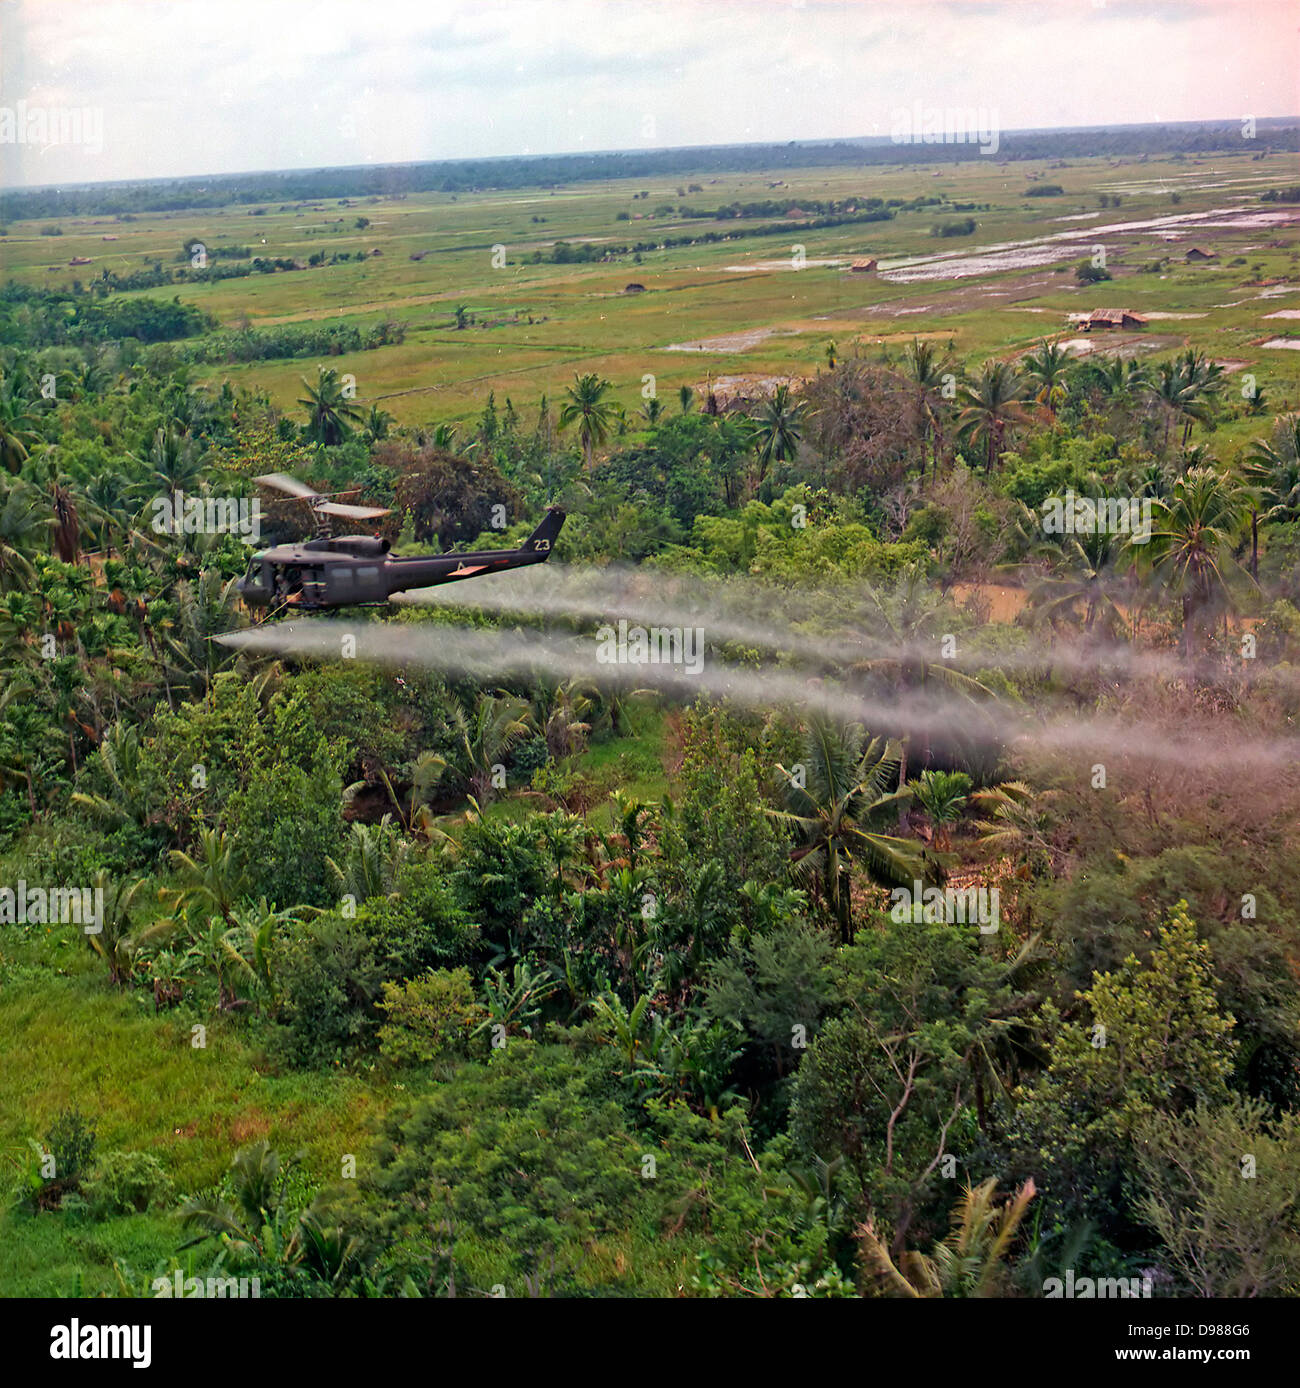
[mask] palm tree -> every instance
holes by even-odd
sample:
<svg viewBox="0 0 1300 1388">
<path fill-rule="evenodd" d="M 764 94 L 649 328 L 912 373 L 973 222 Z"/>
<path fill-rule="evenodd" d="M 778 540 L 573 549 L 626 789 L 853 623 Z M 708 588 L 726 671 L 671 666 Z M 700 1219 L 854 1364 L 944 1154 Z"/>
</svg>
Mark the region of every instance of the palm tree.
<svg viewBox="0 0 1300 1388">
<path fill-rule="evenodd" d="M 108 359 L 107 349 L 96 350 L 87 346 L 83 351 L 83 361 L 72 371 L 72 389 L 74 397 L 78 399 L 88 396 L 98 396 L 107 392 L 113 380 L 113 371 Z"/>
<path fill-rule="evenodd" d="M 611 792 L 612 812 L 616 832 L 615 836 L 625 850 L 627 866 L 633 871 L 637 870 L 639 857 L 647 836 L 647 827 L 642 821 L 650 818 L 655 808 L 654 804 L 641 801 L 631 792 L 621 787 Z"/>
<path fill-rule="evenodd" d="M 761 405 L 753 425 L 753 441 L 759 465 L 758 484 L 762 483 L 772 462 L 778 462 L 794 458 L 802 435 L 802 421 L 807 408 L 807 401 L 792 401 L 789 386 L 783 382 Z"/>
<path fill-rule="evenodd" d="M 532 698 L 532 721 L 545 738 L 548 754 L 554 759 L 563 759 L 579 752 L 592 728 L 587 718 L 594 705 L 591 691 L 578 680 L 556 681 L 543 677 L 538 679 Z"/>
<path fill-rule="evenodd" d="M 1300 413 L 1277 418 L 1270 439 L 1257 438 L 1252 440 L 1241 462 L 1241 473 L 1254 492 L 1251 508 L 1251 575 L 1258 578 L 1258 530 L 1259 508 L 1263 507 L 1266 520 L 1293 520 L 1300 511 Z"/>
<path fill-rule="evenodd" d="M 181 885 L 170 894 L 184 909 L 214 910 L 226 923 L 233 920 L 235 906 L 245 891 L 243 877 L 235 863 L 235 845 L 223 832 L 202 827 L 199 832 L 199 851 L 196 857 L 175 849 L 170 854 L 170 859 L 181 880 Z"/>
<path fill-rule="evenodd" d="M 55 453 L 51 451 L 47 458 L 47 492 L 52 513 L 51 532 L 51 549 L 63 563 L 76 564 L 81 556 L 81 525 L 77 502 L 71 480 L 60 473 Z"/>
<path fill-rule="evenodd" d="M 1205 468 L 1193 468 L 1175 482 L 1170 498 L 1155 503 L 1151 537 L 1146 545 L 1133 546 L 1136 561 L 1182 600 L 1181 650 L 1188 656 L 1209 636 L 1208 619 L 1231 606 L 1235 580 L 1242 572 L 1232 556 L 1249 506 L 1249 495 L 1221 474 Z"/>
<path fill-rule="evenodd" d="M 91 950 L 108 966 L 110 982 L 117 987 L 129 979 L 135 968 L 135 957 L 139 951 L 172 931 L 176 925 L 172 919 L 164 919 L 138 932 L 132 933 L 132 913 L 148 879 L 142 878 L 129 881 L 101 869 L 94 877 L 94 888 L 103 892 L 103 906 L 98 933 L 85 935 Z"/>
<path fill-rule="evenodd" d="M 592 466 L 594 448 L 605 443 L 617 420 L 617 406 L 603 398 L 613 384 L 594 373 L 576 377 L 574 385 L 566 388 L 567 399 L 559 414 L 558 427 L 563 430 L 576 421 L 579 428 L 579 436 L 588 469 Z"/>
<path fill-rule="evenodd" d="M 36 531 L 50 523 L 39 515 L 39 493 L 27 484 L 16 480 L 5 485 L 0 496 L 0 593 L 29 590 L 34 584 L 36 575 L 29 556 L 35 548 Z"/>
<path fill-rule="evenodd" d="M 934 683 L 971 698 L 991 695 L 991 690 L 980 681 L 954 668 L 950 661 L 931 659 L 927 652 L 935 646 L 937 623 L 948 614 L 944 595 L 927 587 L 923 565 L 916 563 L 906 569 L 889 599 L 873 588 L 865 590 L 874 623 L 883 630 L 890 653 L 858 662 L 851 668 L 856 672 L 892 675 L 901 705 L 912 704 L 918 693 L 924 695 Z M 900 773 L 902 783 L 906 783 L 908 754 L 906 739 L 902 745 Z M 900 828 L 905 820 L 906 806 L 900 806 Z M 928 732 L 924 758 L 929 761 Z"/>
<path fill-rule="evenodd" d="M 326 863 L 340 895 L 350 895 L 358 904 L 374 897 L 386 897 L 396 893 L 398 876 L 409 855 L 412 844 L 391 822 L 391 815 L 385 814 L 378 826 L 353 821 L 342 866 L 329 856 Z"/>
<path fill-rule="evenodd" d="M 945 851 L 949 846 L 948 826 L 959 818 L 966 804 L 972 781 L 966 773 L 927 769 L 911 785 L 915 798 L 927 815 L 933 827 L 936 847 Z"/>
<path fill-rule="evenodd" d="M 1161 452 L 1167 451 L 1170 429 L 1175 419 L 1182 423 L 1182 447 L 1186 449 L 1194 423 L 1206 421 L 1210 416 L 1209 398 L 1221 388 L 1222 367 L 1209 361 L 1203 354 L 1190 347 L 1178 357 L 1160 364 L 1155 377 L 1144 382 L 1142 387 L 1165 418 Z"/>
<path fill-rule="evenodd" d="M 415 764 L 413 796 L 418 800 L 425 799 L 436 785 L 449 775 L 456 786 L 482 806 L 490 800 L 494 789 L 494 773 L 510 750 L 530 729 L 528 705 L 512 695 L 479 693 L 470 711 L 459 703 L 452 705 L 450 722 L 454 748 L 447 758 L 431 752 L 422 753 Z"/>
<path fill-rule="evenodd" d="M 975 1187 L 968 1185 L 952 1213 L 950 1234 L 927 1255 L 916 1251 L 903 1251 L 896 1264 L 885 1241 L 880 1238 L 870 1218 L 855 1231 L 865 1264 L 888 1294 L 912 1298 L 959 1297 L 986 1298 L 1004 1294 L 1005 1262 L 1020 1224 L 1037 1189 L 1030 1178 L 1001 1209 L 995 1203 L 997 1180 L 994 1176 Z"/>
<path fill-rule="evenodd" d="M 1029 596 L 1027 607 L 1030 614 L 1053 623 L 1078 619 L 1078 608 L 1082 604 L 1082 629 L 1090 635 L 1095 629 L 1113 635 L 1122 629 L 1124 617 L 1110 590 L 1111 562 L 1117 543 L 1115 536 L 1099 531 L 1092 535 L 1066 537 L 1059 568 L 1036 584 Z"/>
<path fill-rule="evenodd" d="M 39 817 L 35 789 L 37 779 L 43 779 L 51 763 L 51 751 L 62 753 L 62 734 L 59 726 L 51 726 L 33 695 L 32 683 L 25 677 L 15 678 L 8 672 L 0 690 L 0 792 L 11 783 L 22 782 L 25 786 L 30 813 L 33 820 Z"/>
<path fill-rule="evenodd" d="M 373 442 L 386 439 L 392 426 L 396 423 L 395 417 L 386 411 L 379 408 L 376 404 L 372 404 L 371 408 L 365 420 L 365 429 L 369 439 Z"/>
<path fill-rule="evenodd" d="M 1123 629 L 1123 615 L 1112 594 L 1114 564 L 1121 550 L 1122 538 L 1100 525 L 1089 533 L 1067 535 L 1051 540 L 1043 536 L 1042 517 L 1020 502 L 1018 533 L 1029 540 L 1033 557 L 1047 562 L 1050 571 L 1030 589 L 1026 612 L 1031 619 L 1045 620 L 1054 625 L 1079 620 L 1081 607 L 1083 632 L 1090 634 L 1096 629 L 1112 635 Z M 1093 495 L 1100 495 L 1103 489 L 1099 482 Z"/>
<path fill-rule="evenodd" d="M 138 727 L 121 721 L 112 723 L 101 738 L 98 750 L 98 772 L 107 781 L 110 793 L 106 795 L 83 791 L 73 792 L 71 802 L 85 810 L 102 824 L 115 828 L 130 824 L 143 829 L 149 812 L 149 797 L 143 786 L 145 759 Z"/>
<path fill-rule="evenodd" d="M 231 1163 L 230 1185 L 234 1199 L 233 1205 L 224 1200 L 199 1198 L 188 1201 L 181 1211 L 181 1224 L 203 1230 L 194 1243 L 215 1234 L 232 1245 L 236 1254 L 267 1256 L 278 1250 L 267 1246 L 270 1239 L 281 1230 L 286 1185 L 294 1163 L 282 1172 L 279 1155 L 265 1139 L 239 1152 Z"/>
<path fill-rule="evenodd" d="M 326 1283 L 337 1286 L 361 1255 L 361 1242 L 338 1226 L 324 1224 L 319 1202 L 293 1213 L 288 1207 L 287 1196 L 292 1175 L 301 1158 L 301 1152 L 285 1164 L 265 1139 L 237 1153 L 232 1161 L 228 1181 L 233 1201 L 216 1194 L 195 1197 L 186 1202 L 180 1213 L 182 1225 L 199 1232 L 181 1248 L 190 1248 L 210 1237 L 218 1237 L 234 1258 L 236 1266 L 263 1261 L 285 1268 L 302 1267 Z"/>
<path fill-rule="evenodd" d="M 950 364 L 940 357 L 933 343 L 914 338 L 903 354 L 903 370 L 916 390 L 916 411 L 922 449 L 922 480 L 925 472 L 924 447 L 928 439 L 932 446 L 932 476 L 937 480 L 943 449 L 943 416 L 944 398 L 942 393 L 946 378 L 953 375 Z"/>
<path fill-rule="evenodd" d="M 203 469 L 197 445 L 190 433 L 173 422 L 156 430 L 145 459 L 150 469 L 150 476 L 139 489 L 145 496 L 158 491 L 169 494 L 179 491 L 192 491 L 199 485 Z"/>
<path fill-rule="evenodd" d="M 36 418 L 27 407 L 27 402 L 6 388 L 7 383 L 0 383 L 0 467 L 12 474 L 18 473 L 29 457 L 31 449 L 40 442 L 40 437 L 31 426 L 37 422 Z"/>
<path fill-rule="evenodd" d="M 970 798 L 978 813 L 984 816 L 975 821 L 981 848 L 995 855 L 1015 854 L 1025 859 L 1029 869 L 1050 869 L 1055 855 L 1050 836 L 1052 822 L 1048 808 L 1053 792 L 1036 792 L 1023 782 L 1014 781 L 975 791 Z"/>
<path fill-rule="evenodd" d="M 852 941 L 851 862 L 859 859 L 873 879 L 889 886 L 908 884 L 933 873 L 915 842 L 873 831 L 866 826 L 872 817 L 911 798 L 911 789 L 897 788 L 902 747 L 896 742 L 884 743 L 878 738 L 868 743 L 861 725 L 840 726 L 820 715 L 812 719 L 802 742 L 803 761 L 792 770 L 777 766 L 786 810 L 767 812 L 793 828 L 797 842 L 790 856 L 796 872 L 815 881 L 822 899 L 839 926 L 841 939 L 846 945 Z"/>
<path fill-rule="evenodd" d="M 1001 361 L 986 362 L 973 382 L 961 386 L 960 397 L 964 404 L 958 423 L 959 432 L 974 445 L 984 444 L 986 455 L 986 475 L 991 474 L 1004 443 L 1015 427 L 1027 421 L 1028 415 L 1023 404 L 1027 383 L 1014 364 Z"/>
<path fill-rule="evenodd" d="M 93 542 L 111 557 L 115 535 L 119 546 L 123 548 L 135 508 L 130 496 L 133 489 L 122 472 L 115 469 L 106 469 L 92 476 L 83 489 L 83 494 L 92 508 Z"/>
<path fill-rule="evenodd" d="M 693 405 L 694 397 L 695 393 L 692 387 L 684 384 L 680 387 L 678 393 L 681 413 L 684 415 L 690 412 Z"/>
<path fill-rule="evenodd" d="M 569 885 L 565 873 L 566 867 L 581 860 L 588 830 L 586 822 L 582 817 L 562 811 L 540 816 L 531 821 L 536 827 L 541 848 L 553 867 L 552 889 L 556 902 L 561 901 Z"/>
<path fill-rule="evenodd" d="M 275 934 L 283 926 L 295 920 L 297 912 L 292 908 L 276 912 L 263 896 L 255 905 L 237 909 L 233 914 L 233 926 L 228 942 L 238 955 L 242 973 L 260 989 L 273 1013 L 278 1009 L 278 1003 L 273 974 Z"/>
<path fill-rule="evenodd" d="M 184 960 L 204 966 L 212 971 L 218 988 L 218 1006 L 223 1012 L 243 1005 L 235 990 L 234 976 L 245 976 L 251 973 L 250 965 L 239 949 L 240 931 L 221 915 L 208 915 L 199 923 L 187 917 L 187 935 L 189 946 L 185 953 Z"/>
<path fill-rule="evenodd" d="M 214 641 L 212 637 L 224 634 L 238 625 L 236 577 L 224 581 L 219 568 L 204 568 L 196 580 L 183 580 L 176 585 L 177 620 L 166 642 L 167 648 L 179 673 L 183 673 L 195 694 L 210 689 L 212 676 L 236 662 L 237 652 Z"/>
<path fill-rule="evenodd" d="M 1109 358 L 1094 357 L 1087 362 L 1090 383 L 1095 383 L 1108 397 L 1125 397 L 1144 385 L 1151 377 L 1146 364 L 1136 359 L 1125 359 L 1117 355 Z"/>
<path fill-rule="evenodd" d="M 352 424 L 363 420 L 362 412 L 351 401 L 335 369 L 318 366 L 318 383 L 313 387 L 305 378 L 301 378 L 306 392 L 306 397 L 296 401 L 308 409 L 307 436 L 317 443 L 328 446 L 341 443 L 352 433 Z"/>
<path fill-rule="evenodd" d="M 1036 400 L 1046 406 L 1054 420 L 1057 408 L 1068 392 L 1063 379 L 1070 362 L 1069 353 L 1061 346 L 1059 338 L 1049 342 L 1045 340 L 1040 343 L 1037 351 L 1026 356 L 1023 363 L 1026 377 L 1033 387 L 1037 387 Z"/>
</svg>

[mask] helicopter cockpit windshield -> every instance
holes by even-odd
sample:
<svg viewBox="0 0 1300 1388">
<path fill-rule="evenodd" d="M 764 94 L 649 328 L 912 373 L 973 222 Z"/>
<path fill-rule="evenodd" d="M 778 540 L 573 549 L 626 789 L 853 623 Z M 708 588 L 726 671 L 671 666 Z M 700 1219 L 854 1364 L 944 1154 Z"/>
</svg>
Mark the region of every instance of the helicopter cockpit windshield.
<svg viewBox="0 0 1300 1388">
<path fill-rule="evenodd" d="M 271 565 L 254 557 L 249 563 L 244 576 L 237 583 L 237 589 L 246 603 L 253 605 L 264 605 L 269 602 L 272 596 L 274 583 Z"/>
</svg>

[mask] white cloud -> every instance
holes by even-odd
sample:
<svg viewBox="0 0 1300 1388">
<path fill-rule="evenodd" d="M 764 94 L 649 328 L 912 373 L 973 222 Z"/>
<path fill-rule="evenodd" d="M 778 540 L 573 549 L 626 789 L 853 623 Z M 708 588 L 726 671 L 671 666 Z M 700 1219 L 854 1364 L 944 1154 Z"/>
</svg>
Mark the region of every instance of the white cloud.
<svg viewBox="0 0 1300 1388">
<path fill-rule="evenodd" d="M 62 0 L 7 0 L 0 4 L 0 100 L 103 109 L 104 151 L 0 146 L 0 174 L 7 183 L 78 181 L 330 164 L 887 133 L 892 109 L 911 104 L 997 109 L 1002 128 L 1293 114 L 1299 57 L 1290 0 L 1264 0 L 1246 7 L 1223 0 L 970 4 L 761 0 L 424 0 Z"/>
</svg>

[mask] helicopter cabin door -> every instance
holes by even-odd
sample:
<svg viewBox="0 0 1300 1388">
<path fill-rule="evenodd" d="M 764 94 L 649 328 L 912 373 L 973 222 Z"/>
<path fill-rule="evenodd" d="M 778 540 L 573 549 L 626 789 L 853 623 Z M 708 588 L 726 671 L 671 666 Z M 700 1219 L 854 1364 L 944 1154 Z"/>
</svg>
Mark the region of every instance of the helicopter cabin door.
<svg viewBox="0 0 1300 1388">
<path fill-rule="evenodd" d="M 307 567 L 302 570 L 301 595 L 299 601 L 300 605 L 310 607 L 323 605 L 326 600 L 326 587 L 322 569 L 318 567 Z"/>
</svg>

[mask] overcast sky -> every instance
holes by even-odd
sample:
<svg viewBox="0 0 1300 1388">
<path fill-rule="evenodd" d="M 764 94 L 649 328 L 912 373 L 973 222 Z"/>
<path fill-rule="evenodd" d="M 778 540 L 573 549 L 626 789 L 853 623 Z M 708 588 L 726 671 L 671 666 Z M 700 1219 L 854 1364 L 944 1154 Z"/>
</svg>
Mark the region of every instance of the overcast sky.
<svg viewBox="0 0 1300 1388">
<path fill-rule="evenodd" d="M 8 186 L 475 156 L 888 134 L 898 107 L 985 108 L 1003 128 L 1295 115 L 1300 108 L 1300 9 L 1294 0 L 1025 0 L 931 3 L 917 0 L 200 0 L 0 0 L 0 141 L 5 141 L 4 109 L 91 110 L 82 145 L 0 143 L 0 180 Z M 93 130 L 102 116 L 102 148 Z"/>
</svg>

